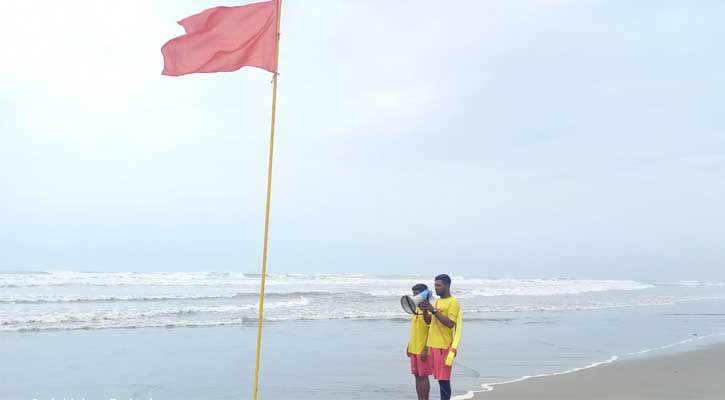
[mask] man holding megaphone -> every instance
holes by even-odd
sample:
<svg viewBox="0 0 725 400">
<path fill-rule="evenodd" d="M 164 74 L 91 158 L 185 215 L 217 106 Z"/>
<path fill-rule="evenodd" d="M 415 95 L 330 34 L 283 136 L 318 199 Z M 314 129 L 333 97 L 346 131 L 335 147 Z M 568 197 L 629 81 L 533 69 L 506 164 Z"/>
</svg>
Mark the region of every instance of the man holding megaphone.
<svg viewBox="0 0 725 400">
<path fill-rule="evenodd" d="M 442 274 L 435 277 L 435 292 L 439 297 L 433 305 L 429 300 L 421 301 L 419 305 L 425 315 L 429 312 L 432 316 L 426 345 L 429 357 L 432 361 L 434 378 L 438 381 L 442 400 L 450 400 L 452 391 L 450 382 L 453 360 L 456 354 L 461 335 L 462 325 L 461 311 L 458 300 L 450 294 L 451 279 L 448 275 Z"/>
<path fill-rule="evenodd" d="M 428 351 L 426 343 L 428 338 L 429 326 L 432 320 L 430 312 L 417 307 L 421 302 L 428 301 L 431 297 L 431 293 L 425 284 L 420 283 L 412 287 L 413 296 L 403 296 L 401 299 L 401 304 L 406 312 L 413 314 L 411 328 L 410 339 L 407 346 L 406 353 L 410 360 L 411 366 L 411 371 L 415 378 L 417 396 L 419 400 L 428 400 L 430 388 L 429 376 L 433 374 L 432 361 L 428 355 Z"/>
</svg>

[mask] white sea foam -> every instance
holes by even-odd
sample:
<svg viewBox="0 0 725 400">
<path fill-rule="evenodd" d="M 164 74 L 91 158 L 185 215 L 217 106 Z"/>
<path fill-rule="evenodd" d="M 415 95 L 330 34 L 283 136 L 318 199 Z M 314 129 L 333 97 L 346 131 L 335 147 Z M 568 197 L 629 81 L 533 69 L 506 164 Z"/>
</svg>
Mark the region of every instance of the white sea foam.
<svg viewBox="0 0 725 400">
<path fill-rule="evenodd" d="M 721 287 L 725 286 L 725 283 L 719 282 L 707 282 L 691 280 L 689 281 L 664 282 L 658 283 L 663 285 L 667 285 L 690 286 L 704 286 L 717 287 Z"/>
<path fill-rule="evenodd" d="M 586 366 L 564 371 L 547 374 L 542 374 L 526 376 L 511 380 L 493 383 L 487 383 L 481 384 L 482 390 L 474 391 L 470 391 L 462 395 L 452 397 L 453 400 L 465 400 L 474 398 L 476 392 L 477 393 L 488 392 L 494 390 L 494 386 L 506 385 L 509 384 L 516 383 L 531 379 L 549 377 L 567 374 L 597 367 L 603 365 L 612 363 L 618 360 L 618 356 L 612 356 L 607 360 L 590 364 Z"/>
</svg>

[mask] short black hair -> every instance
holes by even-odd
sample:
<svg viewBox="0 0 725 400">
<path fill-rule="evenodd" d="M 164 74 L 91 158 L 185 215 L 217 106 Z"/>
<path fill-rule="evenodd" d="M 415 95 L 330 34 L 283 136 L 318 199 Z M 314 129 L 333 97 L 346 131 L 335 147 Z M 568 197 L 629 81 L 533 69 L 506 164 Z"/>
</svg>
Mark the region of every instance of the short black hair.
<svg viewBox="0 0 725 400">
<path fill-rule="evenodd" d="M 439 280 L 446 284 L 449 288 L 451 284 L 451 278 L 446 274 L 441 274 L 437 276 L 436 276 L 434 280 L 438 281 Z"/>
<path fill-rule="evenodd" d="M 415 285 L 412 288 L 413 291 L 423 292 L 424 290 L 428 290 L 428 289 L 427 285 L 420 283 Z"/>
</svg>

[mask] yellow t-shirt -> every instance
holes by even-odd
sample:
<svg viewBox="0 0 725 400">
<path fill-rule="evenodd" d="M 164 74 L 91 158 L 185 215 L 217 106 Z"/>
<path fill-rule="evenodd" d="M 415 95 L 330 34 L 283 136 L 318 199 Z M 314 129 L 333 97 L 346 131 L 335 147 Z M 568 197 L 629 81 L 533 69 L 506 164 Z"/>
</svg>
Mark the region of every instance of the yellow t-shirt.
<svg viewBox="0 0 725 400">
<path fill-rule="evenodd" d="M 408 347 L 408 352 L 412 354 L 419 355 L 425 346 L 428 334 L 429 326 L 425 322 L 421 308 L 416 308 L 416 314 L 412 318 L 410 337 Z"/>
<path fill-rule="evenodd" d="M 453 340 L 453 329 L 449 328 L 439 321 L 437 317 L 433 314 L 431 324 L 429 330 L 427 345 L 430 348 L 448 349 L 451 345 Z M 455 322 L 460 312 L 460 306 L 458 301 L 455 297 L 451 296 L 447 298 L 438 298 L 435 303 L 434 307 L 438 309 L 440 313 Z"/>
</svg>

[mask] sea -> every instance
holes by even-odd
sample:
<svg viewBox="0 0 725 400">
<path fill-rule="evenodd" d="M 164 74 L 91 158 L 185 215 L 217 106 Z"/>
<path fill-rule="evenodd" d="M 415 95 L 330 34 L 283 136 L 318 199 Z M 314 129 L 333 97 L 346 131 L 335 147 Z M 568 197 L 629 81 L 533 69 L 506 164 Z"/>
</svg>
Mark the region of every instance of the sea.
<svg viewBox="0 0 725 400">
<path fill-rule="evenodd" d="M 0 272 L 0 400 L 84 399 L 93 400 L 247 399 L 252 398 L 260 286 L 260 274 L 229 272 L 114 272 L 38 271 L 30 272 Z M 558 374 L 639 357 L 649 357 L 725 341 L 725 283 L 719 282 L 683 281 L 678 282 L 549 278 L 512 279 L 452 275 L 451 293 L 459 299 L 464 317 L 461 343 L 451 383 L 458 400 L 470 397 L 473 392 L 496 392 L 494 387 L 530 377 Z M 411 317 L 403 312 L 399 301 L 417 282 L 434 286 L 430 276 L 339 274 L 268 274 L 266 288 L 259 393 L 259 399 L 416 399 L 415 388 L 405 353 Z M 432 381 L 431 399 L 437 397 L 437 385 Z"/>
</svg>

